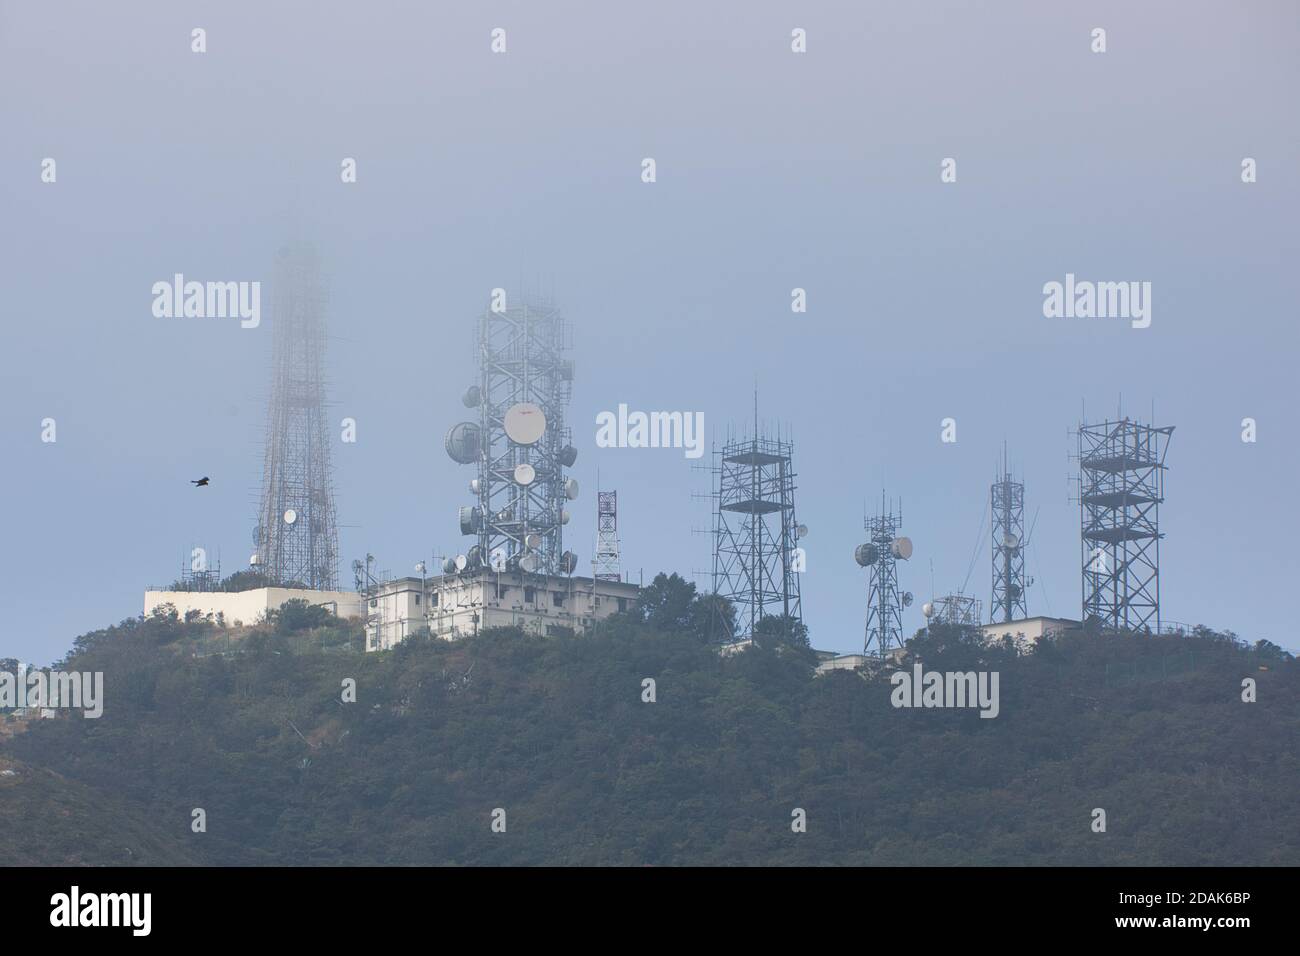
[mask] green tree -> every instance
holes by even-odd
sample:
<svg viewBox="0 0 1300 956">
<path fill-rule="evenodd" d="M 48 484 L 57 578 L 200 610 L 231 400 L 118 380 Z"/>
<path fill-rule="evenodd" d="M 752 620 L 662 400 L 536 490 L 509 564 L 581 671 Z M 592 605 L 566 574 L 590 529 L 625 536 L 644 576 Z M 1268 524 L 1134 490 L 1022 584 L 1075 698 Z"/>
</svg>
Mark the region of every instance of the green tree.
<svg viewBox="0 0 1300 956">
<path fill-rule="evenodd" d="M 689 632 L 703 640 L 719 642 L 730 638 L 736 631 L 736 612 L 734 604 L 728 599 L 715 593 L 697 595 L 691 610 Z"/>
<path fill-rule="evenodd" d="M 697 596 L 695 584 L 687 581 L 675 573 L 668 575 L 661 572 L 640 593 L 636 607 L 641 620 L 654 629 L 669 632 L 691 631 L 697 622 L 695 604 Z"/>
<path fill-rule="evenodd" d="M 791 615 L 784 614 L 765 616 L 756 623 L 753 630 L 754 642 L 767 646 L 782 645 L 805 649 L 810 647 L 807 627 L 801 620 Z"/>
<path fill-rule="evenodd" d="M 273 625 L 278 634 L 287 634 L 327 626 L 335 622 L 335 617 L 328 609 L 320 605 L 312 605 L 302 599 L 292 599 L 267 614 L 268 623 Z"/>
<path fill-rule="evenodd" d="M 1294 660 L 1293 655 L 1271 641 L 1261 639 L 1255 643 L 1254 650 L 1258 658 L 1262 661 L 1270 663 L 1279 663 Z"/>
<path fill-rule="evenodd" d="M 268 586 L 269 582 L 261 572 L 249 569 L 237 571 L 225 578 L 220 585 L 221 590 L 227 592 L 239 592 L 256 589 Z"/>
</svg>

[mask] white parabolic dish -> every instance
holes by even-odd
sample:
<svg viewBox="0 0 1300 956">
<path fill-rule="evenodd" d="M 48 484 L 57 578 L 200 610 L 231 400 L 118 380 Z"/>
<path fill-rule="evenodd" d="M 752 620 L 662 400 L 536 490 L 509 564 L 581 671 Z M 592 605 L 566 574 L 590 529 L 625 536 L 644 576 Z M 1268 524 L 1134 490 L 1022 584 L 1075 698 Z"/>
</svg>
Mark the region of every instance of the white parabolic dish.
<svg viewBox="0 0 1300 956">
<path fill-rule="evenodd" d="M 522 445 L 533 445 L 544 435 L 547 423 L 541 408 L 534 403 L 519 403 L 507 410 L 503 420 L 503 426 L 507 436 L 512 442 Z"/>
</svg>

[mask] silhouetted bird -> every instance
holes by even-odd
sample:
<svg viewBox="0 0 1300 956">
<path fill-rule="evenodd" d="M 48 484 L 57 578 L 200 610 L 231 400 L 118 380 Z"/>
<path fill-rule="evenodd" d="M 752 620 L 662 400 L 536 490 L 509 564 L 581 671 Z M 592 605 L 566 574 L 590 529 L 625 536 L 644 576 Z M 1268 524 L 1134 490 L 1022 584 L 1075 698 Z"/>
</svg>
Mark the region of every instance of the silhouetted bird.
<svg viewBox="0 0 1300 956">
<path fill-rule="evenodd" d="M 203 487 L 208 486 L 209 482 L 209 478 L 206 476 L 199 480 L 192 480 L 191 483 L 198 487 Z"/>
</svg>

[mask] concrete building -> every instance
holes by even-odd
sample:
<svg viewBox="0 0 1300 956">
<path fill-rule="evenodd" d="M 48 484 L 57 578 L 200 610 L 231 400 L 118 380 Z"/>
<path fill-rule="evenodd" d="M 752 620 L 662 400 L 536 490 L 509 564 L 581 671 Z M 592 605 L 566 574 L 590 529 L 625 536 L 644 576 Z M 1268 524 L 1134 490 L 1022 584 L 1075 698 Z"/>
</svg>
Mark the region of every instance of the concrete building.
<svg viewBox="0 0 1300 956">
<path fill-rule="evenodd" d="M 860 654 L 847 654 L 823 660 L 815 667 L 815 675 L 819 676 L 835 670 L 856 670 L 865 666 L 868 660 L 867 656 Z"/>
<path fill-rule="evenodd" d="M 144 593 L 144 613 L 147 617 L 157 608 L 166 604 L 172 604 L 182 619 L 191 611 L 197 611 L 202 617 L 221 615 L 227 626 L 250 625 L 265 619 L 267 612 L 278 608 L 290 600 L 301 599 L 312 605 L 324 605 L 341 618 L 356 617 L 361 615 L 361 596 L 354 592 L 267 587 L 238 592 L 150 590 Z"/>
<path fill-rule="evenodd" d="M 900 666 L 906 658 L 908 653 L 905 647 L 892 648 L 882 657 L 857 653 L 825 657 L 815 667 L 814 676 L 821 676 L 836 670 L 846 670 L 853 671 L 865 669 L 875 670 L 884 667 Z M 818 652 L 819 657 L 826 652 Z"/>
<path fill-rule="evenodd" d="M 1077 629 L 1082 625 L 1076 620 L 1039 616 L 1009 622 L 983 625 L 980 629 L 985 639 L 989 641 L 996 640 L 1008 635 L 1018 640 L 1024 640 L 1033 644 L 1044 638 L 1072 629 Z"/>
<path fill-rule="evenodd" d="M 405 577 L 380 584 L 369 597 L 366 612 L 366 650 L 373 651 L 389 649 L 427 626 L 432 636 L 450 640 L 472 635 L 486 628 L 516 626 L 541 635 L 553 635 L 567 628 L 581 634 L 596 621 L 633 607 L 640 589 L 636 584 L 579 577 L 564 577 L 482 570 L 426 578 Z"/>
<path fill-rule="evenodd" d="M 720 656 L 733 656 L 753 647 L 753 642 L 751 638 L 743 638 L 743 639 L 718 645 L 718 652 Z"/>
</svg>

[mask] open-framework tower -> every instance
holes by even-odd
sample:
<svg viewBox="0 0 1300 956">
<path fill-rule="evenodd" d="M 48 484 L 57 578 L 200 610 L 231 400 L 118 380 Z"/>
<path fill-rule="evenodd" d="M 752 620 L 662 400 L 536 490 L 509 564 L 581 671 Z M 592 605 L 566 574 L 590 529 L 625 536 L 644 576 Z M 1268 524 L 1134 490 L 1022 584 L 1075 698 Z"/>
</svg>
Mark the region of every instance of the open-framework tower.
<svg viewBox="0 0 1300 956">
<path fill-rule="evenodd" d="M 979 627 L 982 623 L 981 602 L 976 598 L 959 592 L 934 599 L 932 604 L 924 609 L 927 618 L 930 622 L 962 627 Z"/>
<path fill-rule="evenodd" d="M 898 535 L 902 525 L 901 506 L 898 513 L 893 512 L 882 496 L 881 509 L 877 516 L 865 518 L 864 525 L 869 540 L 855 549 L 855 561 L 869 571 L 867 611 L 863 654 L 882 657 L 903 646 L 901 617 L 903 608 L 912 602 L 911 592 L 899 592 L 896 561 L 909 559 L 912 553 L 912 540 Z"/>
<path fill-rule="evenodd" d="M 758 622 L 768 615 L 784 615 L 802 624 L 800 589 L 801 552 L 797 543 L 804 529 L 796 521 L 794 493 L 796 486 L 792 463 L 793 445 L 790 440 L 763 436 L 756 419 L 754 437 L 730 440 L 714 451 L 715 505 L 713 525 L 714 547 L 712 591 L 731 602 L 736 612 L 736 634 L 718 634 L 724 640 L 751 637 Z"/>
<path fill-rule="evenodd" d="M 325 296 L 319 257 L 311 245 L 297 242 L 280 249 L 276 259 L 271 300 L 273 374 L 268 415 L 259 519 L 254 534 L 256 549 L 253 562 L 272 582 L 331 590 L 337 587 L 337 530 L 332 478 L 329 430 L 325 416 Z"/>
<path fill-rule="evenodd" d="M 529 298 L 508 306 L 500 289 L 479 320 L 477 350 L 479 381 L 464 392 L 463 405 L 478 410 L 478 420 L 455 424 L 446 436 L 446 449 L 454 461 L 477 466 L 477 476 L 469 486 L 478 503 L 459 509 L 460 532 L 476 540 L 466 553 L 451 560 L 457 571 L 482 567 L 549 574 L 571 574 L 576 567 L 576 555 L 563 550 L 562 529 L 569 519 L 568 503 L 578 496 L 577 482 L 564 476 L 578 457 L 565 422 L 574 373 L 573 362 L 565 357 L 570 345 L 568 326 L 558 309 L 548 301 Z"/>
<path fill-rule="evenodd" d="M 1126 418 L 1079 427 L 1080 495 L 1082 530 L 1082 613 L 1084 624 L 1108 630 L 1160 630 L 1159 579 L 1159 506 L 1163 499 L 1164 462 L 1173 427 L 1151 427 Z"/>
<path fill-rule="evenodd" d="M 593 571 L 594 580 L 622 581 L 617 524 L 617 491 L 597 490 L 597 543 Z"/>
<path fill-rule="evenodd" d="M 990 623 L 1003 623 L 1027 617 L 1026 583 L 1023 549 L 1026 545 L 1024 523 L 1024 485 L 1012 479 L 1004 451 L 1002 466 L 997 480 L 991 487 L 992 536 L 992 593 L 990 607 Z"/>
</svg>

